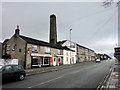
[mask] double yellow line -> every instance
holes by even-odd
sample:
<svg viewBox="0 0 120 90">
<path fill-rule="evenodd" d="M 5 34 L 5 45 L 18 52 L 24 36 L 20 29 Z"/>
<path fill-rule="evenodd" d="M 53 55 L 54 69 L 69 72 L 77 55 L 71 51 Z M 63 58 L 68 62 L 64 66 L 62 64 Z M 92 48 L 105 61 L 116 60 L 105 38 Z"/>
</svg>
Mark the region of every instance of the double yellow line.
<svg viewBox="0 0 120 90">
<path fill-rule="evenodd" d="M 104 76 L 104 78 L 100 83 L 96 89 L 97 90 L 102 90 L 104 88 L 103 84 L 103 80 L 106 81 L 104 80 L 106 76 Z"/>
<path fill-rule="evenodd" d="M 113 68 L 110 68 L 110 72 L 105 76 L 104 77 L 102 81 L 100 83 L 96 89 L 97 90 L 103 90 L 105 82 L 107 81 L 109 76 L 111 73 Z"/>
</svg>

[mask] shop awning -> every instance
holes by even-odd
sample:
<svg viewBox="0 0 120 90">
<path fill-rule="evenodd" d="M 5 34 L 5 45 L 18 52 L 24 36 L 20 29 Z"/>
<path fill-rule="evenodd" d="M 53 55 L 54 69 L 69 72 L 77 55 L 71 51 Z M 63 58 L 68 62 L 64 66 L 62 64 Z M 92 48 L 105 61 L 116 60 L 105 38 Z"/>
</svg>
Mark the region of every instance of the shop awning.
<svg viewBox="0 0 120 90">
<path fill-rule="evenodd" d="M 47 57 L 52 57 L 49 53 L 48 55 L 46 54 L 42 54 L 32 53 L 31 56 L 36 56 Z"/>
<path fill-rule="evenodd" d="M 57 55 L 55 56 L 62 57 L 63 57 L 63 55 Z"/>
</svg>

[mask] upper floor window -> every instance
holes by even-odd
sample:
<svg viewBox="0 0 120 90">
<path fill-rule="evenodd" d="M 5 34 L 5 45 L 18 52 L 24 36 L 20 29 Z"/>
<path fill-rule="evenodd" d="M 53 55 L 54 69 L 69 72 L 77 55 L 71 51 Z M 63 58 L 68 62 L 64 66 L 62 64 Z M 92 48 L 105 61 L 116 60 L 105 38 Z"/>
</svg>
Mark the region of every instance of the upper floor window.
<svg viewBox="0 0 120 90">
<path fill-rule="evenodd" d="M 66 56 L 68 56 L 68 52 L 66 52 Z"/>
<path fill-rule="evenodd" d="M 32 51 L 34 52 L 38 52 L 38 47 L 36 45 L 32 45 Z"/>
<path fill-rule="evenodd" d="M 7 45 L 7 51 L 11 50 L 10 49 L 10 45 Z"/>
<path fill-rule="evenodd" d="M 75 48 L 75 44 L 73 42 L 70 47 L 71 48 Z"/>
<path fill-rule="evenodd" d="M 50 48 L 48 47 L 45 48 L 45 53 L 50 53 Z"/>
<path fill-rule="evenodd" d="M 15 51 L 15 45 L 12 46 L 12 51 Z"/>
</svg>

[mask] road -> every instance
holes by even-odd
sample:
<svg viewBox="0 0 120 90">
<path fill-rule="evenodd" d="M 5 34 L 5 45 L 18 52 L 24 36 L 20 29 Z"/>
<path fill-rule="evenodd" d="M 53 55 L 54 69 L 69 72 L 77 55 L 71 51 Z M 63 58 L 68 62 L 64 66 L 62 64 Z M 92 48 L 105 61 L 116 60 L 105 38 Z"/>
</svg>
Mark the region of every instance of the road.
<svg viewBox="0 0 120 90">
<path fill-rule="evenodd" d="M 107 60 L 103 61 L 99 63 L 94 62 L 90 62 L 82 63 L 74 65 L 73 66 L 66 69 L 62 69 L 57 71 L 50 72 L 39 74 L 33 75 L 26 77 L 27 78 L 23 81 L 20 81 L 10 82 L 2 85 L 3 88 L 96 88 L 100 83 L 103 79 L 105 75 L 109 72 L 110 66 L 114 64 L 115 61 L 113 60 Z"/>
</svg>

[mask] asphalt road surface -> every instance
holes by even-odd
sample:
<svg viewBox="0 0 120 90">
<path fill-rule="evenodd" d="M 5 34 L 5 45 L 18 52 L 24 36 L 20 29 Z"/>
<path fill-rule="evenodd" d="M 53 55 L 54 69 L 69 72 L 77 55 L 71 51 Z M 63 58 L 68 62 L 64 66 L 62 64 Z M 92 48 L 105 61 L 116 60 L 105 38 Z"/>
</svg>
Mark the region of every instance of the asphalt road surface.
<svg viewBox="0 0 120 90">
<path fill-rule="evenodd" d="M 114 64 L 116 62 L 113 60 L 106 60 L 104 61 L 103 61 L 99 63 L 94 62 L 90 62 L 82 63 L 74 65 L 73 66 L 66 69 L 63 69 L 56 71 L 44 73 L 33 75 L 26 77 L 27 78 L 23 81 L 17 81 L 6 83 L 2 85 L 2 88 L 97 88 L 97 87 L 103 79 L 105 75 L 109 72 L 110 66 Z"/>
</svg>

